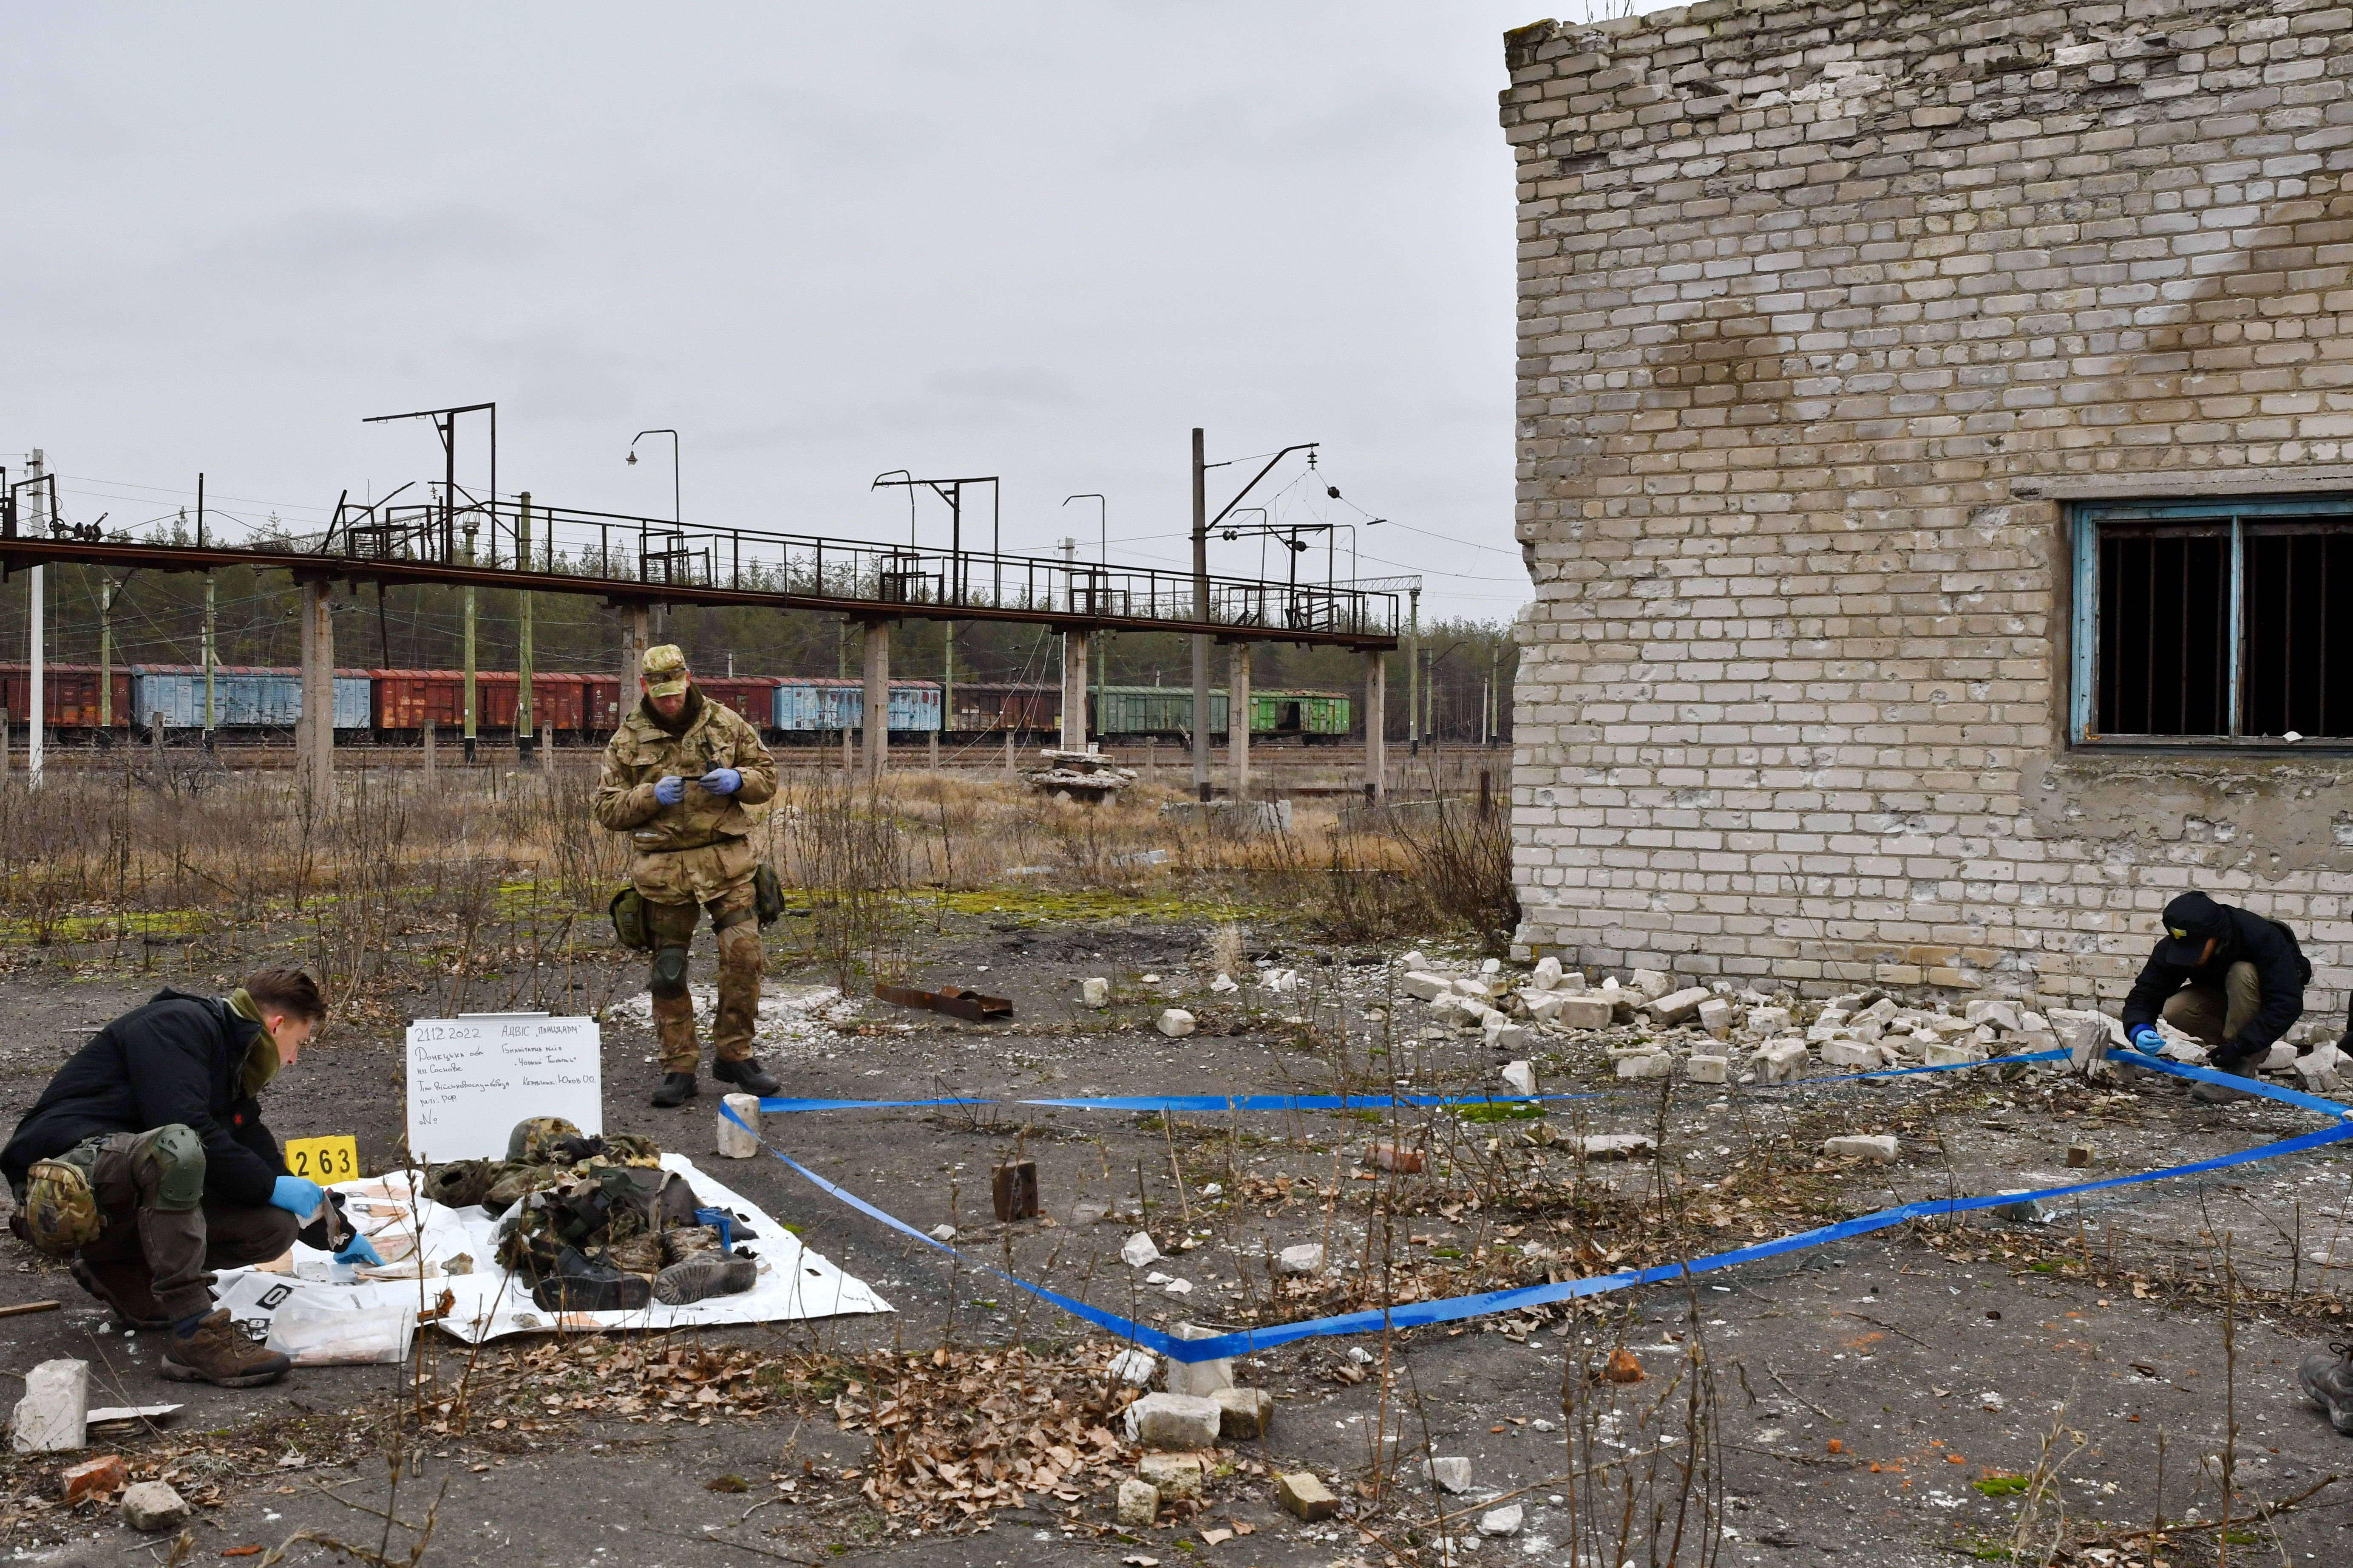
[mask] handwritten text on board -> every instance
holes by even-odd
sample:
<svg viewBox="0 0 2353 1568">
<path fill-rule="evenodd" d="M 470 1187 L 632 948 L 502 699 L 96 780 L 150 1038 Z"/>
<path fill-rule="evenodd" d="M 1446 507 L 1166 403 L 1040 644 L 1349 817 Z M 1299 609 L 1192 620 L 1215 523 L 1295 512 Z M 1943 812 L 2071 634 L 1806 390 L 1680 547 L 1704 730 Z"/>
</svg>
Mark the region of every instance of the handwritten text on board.
<svg viewBox="0 0 2353 1568">
<path fill-rule="evenodd" d="M 589 1134 L 601 1131 L 601 1081 L 598 1026 L 590 1018 L 510 1015 L 416 1021 L 407 1031 L 407 1118 L 410 1153 L 420 1162 L 504 1157 L 511 1130 L 529 1116 L 564 1117 Z"/>
</svg>

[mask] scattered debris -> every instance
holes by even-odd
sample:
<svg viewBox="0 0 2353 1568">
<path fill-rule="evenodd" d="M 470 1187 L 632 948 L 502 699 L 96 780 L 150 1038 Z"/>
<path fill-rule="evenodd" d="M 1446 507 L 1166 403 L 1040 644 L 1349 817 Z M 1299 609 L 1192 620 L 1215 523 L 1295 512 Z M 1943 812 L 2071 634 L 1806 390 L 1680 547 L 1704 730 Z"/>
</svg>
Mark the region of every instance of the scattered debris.
<svg viewBox="0 0 2353 1568">
<path fill-rule="evenodd" d="M 1085 750 L 1042 749 L 1038 754 L 1046 766 L 1028 773 L 1026 778 L 1032 787 L 1059 798 L 1076 799 L 1096 805 L 1116 797 L 1118 793 L 1139 777 L 1135 770 L 1115 766 L 1098 746 L 1091 743 Z"/>
<path fill-rule="evenodd" d="M 128 1475 L 124 1461 L 120 1455 L 107 1454 L 69 1467 L 61 1472 L 59 1479 L 65 1502 L 70 1507 L 89 1500 L 105 1498 L 128 1485 Z"/>
<path fill-rule="evenodd" d="M 128 1486 L 120 1503 L 125 1524 L 142 1532 L 153 1533 L 174 1529 L 187 1521 L 193 1511 L 191 1506 L 169 1483 L 150 1480 Z"/>
<path fill-rule="evenodd" d="M 1082 1005 L 1092 1008 L 1102 1008 L 1108 1005 L 1110 995 L 1110 983 L 1106 977 L 1089 977 L 1080 981 L 1080 997 Z"/>
<path fill-rule="evenodd" d="M 1522 1530 L 1524 1520 L 1524 1508 L 1515 1503 L 1484 1512 L 1479 1520 L 1477 1527 L 1481 1534 L 1492 1537 L 1509 1537 L 1517 1535 Z"/>
<path fill-rule="evenodd" d="M 1166 1393 L 1155 1393 L 1146 1394 L 1127 1407 L 1123 1420 L 1128 1439 L 1145 1447 L 1166 1450 L 1190 1450 L 1214 1446 L 1222 1423 L 1222 1410 L 1214 1399 Z"/>
<path fill-rule="evenodd" d="M 1140 1231 L 1132 1236 L 1121 1247 L 1120 1254 L 1123 1261 L 1134 1268 L 1142 1268 L 1160 1259 L 1162 1255 L 1150 1235 Z"/>
<path fill-rule="evenodd" d="M 1119 1481 L 1116 1501 L 1116 1520 L 1122 1526 L 1134 1529 L 1148 1528 L 1156 1521 L 1160 1495 L 1155 1486 L 1138 1479 L 1129 1478 Z"/>
<path fill-rule="evenodd" d="M 1121 1352 L 1111 1360 L 1107 1371 L 1114 1380 L 1125 1385 L 1141 1388 L 1147 1386 L 1157 1371 L 1159 1360 L 1149 1352 L 1133 1348 Z"/>
<path fill-rule="evenodd" d="M 1152 1452 L 1142 1455 L 1138 1464 L 1139 1479 L 1155 1488 L 1158 1496 L 1164 1499 L 1198 1499 L 1204 1489 L 1207 1468 L 1202 1458 L 1195 1453 Z"/>
<path fill-rule="evenodd" d="M 1220 1436 L 1228 1442 L 1262 1439 L 1271 1426 L 1274 1405 L 1271 1395 L 1261 1388 L 1225 1387 L 1216 1391 L 1211 1396 L 1221 1409 Z"/>
<path fill-rule="evenodd" d="M 991 1022 L 1010 1018 L 1014 1010 L 1009 999 L 989 996 L 975 991 L 950 986 L 933 991 L 879 983 L 873 987 L 876 998 L 901 1006 L 930 1010 L 970 1022 Z"/>
<path fill-rule="evenodd" d="M 1282 1249 L 1277 1256 L 1278 1268 L 1282 1274 L 1292 1276 L 1314 1275 L 1323 1269 L 1325 1259 L 1325 1249 L 1322 1244 L 1309 1243 L 1291 1246 Z"/>
<path fill-rule="evenodd" d="M 1899 1141 L 1894 1134 L 1876 1135 L 1839 1135 L 1824 1140 L 1824 1152 L 1832 1157 L 1863 1158 L 1881 1164 L 1894 1163 L 1900 1154 Z"/>
<path fill-rule="evenodd" d="M 993 1208 L 997 1221 L 1007 1223 L 1038 1217 L 1040 1211 L 1037 1164 L 1034 1160 L 1022 1159 L 993 1166 L 991 1171 Z"/>
<path fill-rule="evenodd" d="M 1429 1471 L 1433 1481 L 1443 1492 L 1458 1494 L 1468 1490 L 1472 1484 L 1472 1462 L 1468 1457 L 1432 1457 L 1429 1462 Z"/>
<path fill-rule="evenodd" d="M 1193 1034 L 1198 1026 L 1195 1016 L 1190 1012 L 1181 1009 L 1171 1008 L 1164 1011 L 1157 1019 L 1155 1026 L 1162 1035 L 1171 1037 L 1182 1037 Z"/>
<path fill-rule="evenodd" d="M 1640 1359 L 1632 1351 L 1621 1346 L 1612 1350 L 1602 1371 L 1601 1376 L 1608 1381 L 1620 1384 L 1632 1384 L 1643 1381 L 1646 1375 Z"/>
</svg>

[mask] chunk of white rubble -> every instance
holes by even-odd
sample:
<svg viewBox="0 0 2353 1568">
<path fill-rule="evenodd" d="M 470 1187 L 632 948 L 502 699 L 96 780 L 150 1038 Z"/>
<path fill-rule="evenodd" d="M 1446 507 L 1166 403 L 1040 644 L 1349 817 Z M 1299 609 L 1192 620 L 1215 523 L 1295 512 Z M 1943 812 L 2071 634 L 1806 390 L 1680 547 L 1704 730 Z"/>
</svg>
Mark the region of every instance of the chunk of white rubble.
<svg viewBox="0 0 2353 1568">
<path fill-rule="evenodd" d="M 1925 1066 L 1933 1067 L 1961 1067 L 1987 1060 L 1987 1052 L 1973 1045 L 1939 1042 L 1926 1047 L 1924 1052 Z"/>
<path fill-rule="evenodd" d="M 1312 1275 L 1322 1270 L 1325 1258 L 1325 1249 L 1322 1244 L 1307 1243 L 1283 1247 L 1277 1255 L 1278 1268 L 1282 1274 L 1296 1276 Z"/>
<path fill-rule="evenodd" d="M 1752 1054 L 1751 1062 L 1757 1072 L 1758 1081 L 1768 1083 L 1788 1081 L 1797 1078 L 1809 1061 L 1809 1053 L 1804 1041 L 1790 1037 L 1767 1042 Z"/>
<path fill-rule="evenodd" d="M 1563 999 L 1554 1016 L 1554 1021 L 1567 1028 L 1581 1030 L 1599 1030 L 1609 1027 L 1613 1022 L 1614 1008 L 1607 992 L 1591 992 L 1568 996 Z"/>
<path fill-rule="evenodd" d="M 1442 1492 L 1461 1493 L 1468 1490 L 1472 1484 L 1472 1460 L 1466 1457 L 1431 1457 L 1429 1461 L 1429 1471 L 1433 1481 Z"/>
<path fill-rule="evenodd" d="M 13 1447 L 18 1453 L 74 1450 L 85 1446 L 90 1363 L 68 1357 L 37 1363 L 24 1377 L 26 1393 L 15 1408 Z"/>
<path fill-rule="evenodd" d="M 1981 1026 L 1989 1026 L 2007 1032 L 2015 1032 L 2021 1027 L 2017 1004 L 2006 999 L 1985 998 L 1970 1001 L 1965 1005 L 1963 1016 L 1968 1024 Z"/>
<path fill-rule="evenodd" d="M 1681 1024 L 1693 1018 L 1704 1004 L 1713 999 L 1712 993 L 1702 987 L 1691 987 L 1653 999 L 1646 1009 L 1662 1025 Z"/>
<path fill-rule="evenodd" d="M 1238 983 L 1229 975 L 1221 972 L 1212 981 L 1209 988 L 1213 993 L 1222 994 L 1238 992 L 1240 988 Z"/>
<path fill-rule="evenodd" d="M 1181 1037 L 1194 1034 L 1197 1025 L 1194 1015 L 1185 1009 L 1166 1009 L 1160 1016 L 1155 1026 L 1159 1032 L 1168 1037 Z"/>
<path fill-rule="evenodd" d="M 1729 1061 L 1726 1057 L 1713 1055 L 1693 1055 L 1684 1064 L 1685 1076 L 1690 1081 L 1718 1084 L 1725 1083 L 1728 1079 Z"/>
<path fill-rule="evenodd" d="M 1647 999 L 1654 1001 L 1666 995 L 1672 988 L 1672 978 L 1663 973 L 1638 968 L 1630 975 L 1629 985 Z"/>
<path fill-rule="evenodd" d="M 1568 1148 L 1589 1161 L 1624 1160 L 1652 1152 L 1656 1142 L 1649 1135 L 1629 1132 L 1594 1134 L 1567 1140 Z"/>
<path fill-rule="evenodd" d="M 1478 1529 L 1482 1535 L 1493 1537 L 1509 1537 L 1517 1535 L 1523 1528 L 1524 1510 L 1522 1505 L 1514 1503 L 1482 1513 L 1478 1522 Z"/>
<path fill-rule="evenodd" d="M 1730 1003 L 1719 997 L 1712 997 L 1699 1005 L 1696 1013 L 1697 1021 L 1704 1031 L 1715 1039 L 1721 1040 L 1729 1038 L 1734 1011 Z"/>
<path fill-rule="evenodd" d="M 1562 975 L 1562 966 L 1557 957 L 1549 955 L 1536 962 L 1530 980 L 1536 990 L 1549 992 L 1558 987 Z"/>
<path fill-rule="evenodd" d="M 1841 1135 L 1828 1138 L 1823 1144 L 1825 1153 L 1833 1157 L 1861 1157 L 1883 1164 L 1894 1163 L 1899 1155 L 1899 1141 L 1895 1135 Z"/>
<path fill-rule="evenodd" d="M 1166 1393 L 1152 1393 L 1127 1406 L 1122 1421 L 1128 1439 L 1148 1448 L 1182 1451 L 1209 1448 L 1217 1443 L 1223 1414 L 1215 1399 Z"/>
<path fill-rule="evenodd" d="M 1111 984 L 1106 977 L 1088 977 L 1080 982 L 1080 997 L 1082 1005 L 1093 1008 L 1100 1008 L 1108 1005 Z"/>
<path fill-rule="evenodd" d="M 1421 971 L 1409 971 L 1400 976 L 1398 983 L 1400 989 L 1421 1000 L 1431 1001 L 1451 993 L 1452 984 L 1448 977 Z"/>
<path fill-rule="evenodd" d="M 1123 1261 L 1132 1267 L 1142 1268 L 1158 1260 L 1163 1256 L 1147 1232 L 1137 1232 L 1123 1244 L 1120 1253 Z"/>
<path fill-rule="evenodd" d="M 1525 1060 L 1514 1060 L 1506 1064 L 1501 1070 L 1500 1076 L 1505 1084 L 1516 1094 L 1532 1096 L 1536 1092 L 1534 1070 L 1531 1063 Z"/>
<path fill-rule="evenodd" d="M 1622 1079 L 1646 1079 L 1671 1076 L 1673 1070 L 1673 1058 L 1664 1053 L 1648 1053 L 1621 1056 L 1616 1061 L 1616 1076 Z"/>
<path fill-rule="evenodd" d="M 1158 1359 L 1150 1352 L 1138 1349 L 1128 1349 L 1114 1356 L 1108 1364 L 1108 1372 L 1114 1380 L 1128 1386 L 1144 1387 L 1149 1384 L 1158 1367 Z"/>
</svg>

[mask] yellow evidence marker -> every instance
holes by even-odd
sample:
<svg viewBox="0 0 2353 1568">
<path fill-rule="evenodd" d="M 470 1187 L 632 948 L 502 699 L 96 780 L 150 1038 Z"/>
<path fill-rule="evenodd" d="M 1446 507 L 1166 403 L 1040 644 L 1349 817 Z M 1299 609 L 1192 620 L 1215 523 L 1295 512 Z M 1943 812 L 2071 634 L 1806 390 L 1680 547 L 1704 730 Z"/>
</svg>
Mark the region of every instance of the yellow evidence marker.
<svg viewBox="0 0 2353 1568">
<path fill-rule="evenodd" d="M 288 1140 L 283 1148 L 289 1173 L 324 1185 L 356 1178 L 361 1174 L 354 1136 L 349 1135 Z"/>
</svg>

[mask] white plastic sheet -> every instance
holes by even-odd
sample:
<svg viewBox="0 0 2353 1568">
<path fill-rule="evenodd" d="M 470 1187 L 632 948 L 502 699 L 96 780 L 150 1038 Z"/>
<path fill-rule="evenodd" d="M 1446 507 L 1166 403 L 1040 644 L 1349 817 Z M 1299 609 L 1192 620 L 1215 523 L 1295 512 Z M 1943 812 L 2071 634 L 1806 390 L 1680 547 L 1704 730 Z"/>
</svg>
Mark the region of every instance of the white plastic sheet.
<svg viewBox="0 0 2353 1568">
<path fill-rule="evenodd" d="M 518 1333 L 681 1327 L 809 1319 L 893 1310 L 871 1288 L 803 1245 L 770 1215 L 678 1154 L 664 1154 L 663 1168 L 683 1174 L 702 1204 L 745 1216 L 756 1238 L 738 1240 L 759 1262 L 758 1279 L 751 1290 L 676 1308 L 654 1303 L 636 1312 L 544 1312 L 533 1302 L 529 1289 L 495 1261 L 497 1223 L 478 1207 L 454 1210 L 421 1198 L 411 1205 L 405 1173 L 341 1184 L 351 1219 L 375 1240 L 391 1268 L 413 1276 L 335 1284 L 242 1269 L 221 1274 L 218 1297 L 241 1321 L 271 1321 L 293 1311 L 309 1340 L 333 1341 L 327 1315 L 398 1309 L 410 1315 L 438 1310 L 446 1292 L 449 1308 L 435 1321 L 447 1331 L 470 1343 Z M 325 1257 L 297 1244 L 297 1274 L 313 1273 Z M 470 1259 L 471 1272 L 448 1275 L 447 1266 Z M 415 1220 L 422 1248 L 406 1247 Z M 353 1335 L 353 1360 L 380 1358 L 355 1353 L 364 1349 Z M 426 1278 L 413 1278 L 420 1250 Z"/>
</svg>

